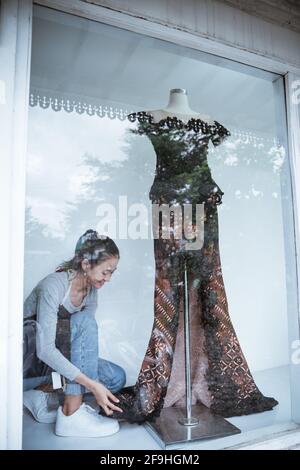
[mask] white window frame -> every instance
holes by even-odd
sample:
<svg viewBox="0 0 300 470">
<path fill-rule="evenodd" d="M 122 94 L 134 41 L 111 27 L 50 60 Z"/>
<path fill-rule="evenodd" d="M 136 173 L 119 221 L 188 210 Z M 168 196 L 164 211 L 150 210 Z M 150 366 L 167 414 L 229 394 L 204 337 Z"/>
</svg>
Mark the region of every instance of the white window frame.
<svg viewBox="0 0 300 470">
<path fill-rule="evenodd" d="M 188 32 L 99 6 L 77 0 L 1 0 L 1 19 L 8 19 L 9 24 L 2 32 L 2 40 L 7 42 L 9 53 L 3 78 L 0 70 L 0 118 L 4 120 L 5 135 L 0 136 L 1 157 L 0 162 L 0 178 L 1 240 L 5 249 L 2 253 L 2 268 L 0 272 L 0 312 L 1 318 L 0 341 L 0 371 L 1 383 L 7 386 L 0 386 L 0 414 L 1 418 L 0 437 L 0 448 L 15 449 L 22 449 L 22 325 L 24 242 L 25 186 L 29 96 L 32 18 L 32 4 L 34 3 L 68 13 L 181 45 L 220 56 L 284 76 L 287 101 L 287 114 L 289 149 L 289 159 L 291 168 L 297 263 L 297 294 L 298 310 L 289 314 L 289 343 L 300 339 L 299 317 L 300 265 L 300 135 L 299 106 L 292 104 L 293 83 L 300 78 L 300 68 L 286 63 Z M 300 366 L 291 366 L 292 420 L 300 424 Z M 6 103 L 1 102 L 3 98 L 3 82 L 6 89 Z M 3 53 L 3 44 L 0 43 L 0 63 Z"/>
<path fill-rule="evenodd" d="M 0 425 L 0 449 L 22 449 L 22 401 L 23 309 L 23 285 L 25 194 L 27 135 L 31 48 L 32 14 L 32 0 L 2 0 L 0 14 L 0 156 L 0 200 L 1 258 L 0 281 Z"/>
</svg>

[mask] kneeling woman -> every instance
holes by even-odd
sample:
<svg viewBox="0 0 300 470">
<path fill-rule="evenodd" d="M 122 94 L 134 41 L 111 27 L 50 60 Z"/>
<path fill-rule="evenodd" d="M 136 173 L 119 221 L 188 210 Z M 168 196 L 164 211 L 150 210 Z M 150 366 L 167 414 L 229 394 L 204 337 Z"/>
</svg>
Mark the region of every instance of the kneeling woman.
<svg viewBox="0 0 300 470">
<path fill-rule="evenodd" d="M 36 320 L 36 353 L 41 365 L 46 364 L 48 375 L 52 369 L 65 378 L 64 395 L 64 403 L 56 411 L 47 411 L 48 394 L 40 390 L 30 390 L 24 393 L 24 404 L 39 422 L 52 422 L 56 420 L 55 433 L 62 436 L 100 437 L 118 432 L 119 426 L 118 421 L 100 415 L 92 408 L 83 402 L 83 394 L 92 393 L 107 415 L 112 414 L 114 410 L 123 412 L 117 405 L 118 399 L 112 394 L 124 387 L 126 380 L 125 372 L 120 366 L 98 357 L 98 330 L 95 314 L 97 307 L 97 290 L 109 281 L 119 262 L 119 251 L 115 243 L 108 237 L 99 237 L 96 231 L 88 230 L 77 242 L 74 257 L 39 282 L 25 301 L 24 308 L 25 320 Z M 45 367 L 40 381 L 45 380 Z"/>
</svg>

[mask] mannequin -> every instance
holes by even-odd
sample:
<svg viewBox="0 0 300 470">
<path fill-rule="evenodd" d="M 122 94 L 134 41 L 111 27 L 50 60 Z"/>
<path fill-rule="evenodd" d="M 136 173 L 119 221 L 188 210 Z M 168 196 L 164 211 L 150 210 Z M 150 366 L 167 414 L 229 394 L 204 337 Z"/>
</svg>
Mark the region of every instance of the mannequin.
<svg viewBox="0 0 300 470">
<path fill-rule="evenodd" d="M 189 298 L 191 362 L 192 405 L 202 404 L 216 414 L 229 417 L 271 410 L 278 403 L 274 398 L 263 396 L 255 384 L 240 346 L 230 318 L 220 259 L 218 232 L 218 205 L 222 203 L 223 192 L 214 180 L 207 158 L 209 145 L 218 146 L 230 136 L 230 131 L 209 116 L 198 113 L 191 109 L 188 102 L 186 89 L 171 89 L 168 105 L 164 108 L 151 111 L 140 111 L 129 114 L 128 119 L 134 125 L 130 132 L 137 136 L 146 136 L 151 142 L 156 155 L 156 173 L 148 195 L 154 205 L 204 205 L 204 243 L 202 248 L 181 251 L 185 242 L 184 238 L 179 242 L 173 237 L 154 237 L 155 277 L 154 308 L 155 312 L 152 332 L 136 384 L 121 392 L 118 397 L 123 411 L 122 417 L 131 422 L 142 422 L 159 416 L 163 409 L 173 410 L 184 405 L 186 393 L 184 371 L 184 299 Z M 187 295 L 182 289 L 186 285 Z M 119 419 L 118 413 L 113 414 Z"/>
<path fill-rule="evenodd" d="M 197 113 L 191 109 L 188 102 L 187 91 L 180 88 L 170 89 L 169 101 L 166 107 L 162 109 L 158 110 L 149 111 L 147 112 L 153 116 L 155 122 L 158 122 L 162 119 L 169 117 L 176 117 L 186 123 L 192 118 L 196 119 L 200 119 L 210 125 L 214 125 L 214 120 L 210 116 Z"/>
</svg>

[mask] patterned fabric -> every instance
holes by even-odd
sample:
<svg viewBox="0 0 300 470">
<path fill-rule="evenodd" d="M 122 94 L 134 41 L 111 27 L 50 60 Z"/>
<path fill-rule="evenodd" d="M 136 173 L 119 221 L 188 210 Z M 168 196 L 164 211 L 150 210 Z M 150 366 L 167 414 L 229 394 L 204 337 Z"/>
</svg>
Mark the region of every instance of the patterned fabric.
<svg viewBox="0 0 300 470">
<path fill-rule="evenodd" d="M 222 202 L 223 192 L 212 178 L 207 159 L 209 141 L 219 146 L 230 133 L 226 128 L 217 122 L 210 126 L 199 119 L 192 119 L 185 123 L 176 118 L 163 119 L 156 123 L 152 115 L 146 112 L 137 112 L 127 117 L 138 125 L 131 131 L 138 135 L 145 135 L 151 140 L 157 156 L 156 176 L 150 191 L 150 199 L 157 204 L 169 204 L 204 203 L 204 244 L 200 250 L 183 250 L 182 245 L 175 237 L 168 239 L 159 238 L 154 240 L 154 250 L 156 265 L 155 290 L 155 318 L 150 340 L 135 386 L 127 388 L 117 395 L 124 414 L 114 413 L 114 418 L 122 417 L 131 422 L 142 422 L 158 416 L 163 406 L 181 405 L 184 392 L 182 374 L 183 366 L 176 367 L 176 362 L 182 360 L 175 350 L 182 341 L 182 329 L 179 324 L 183 296 L 184 262 L 187 262 L 189 297 L 194 300 L 190 306 L 195 325 L 190 334 L 197 333 L 192 344 L 192 381 L 194 402 L 198 401 L 207 405 L 215 412 L 225 417 L 261 412 L 272 409 L 277 403 L 275 399 L 263 396 L 254 382 L 230 319 L 219 254 L 217 206 Z M 169 382 L 173 386 L 168 390 Z"/>
<path fill-rule="evenodd" d="M 64 306 L 60 305 L 59 307 L 57 324 L 56 337 L 56 346 L 65 357 L 69 360 L 71 360 L 71 315 Z"/>
<path fill-rule="evenodd" d="M 36 314 L 31 317 L 26 319 L 23 324 L 23 377 L 26 378 L 43 376 L 45 377 L 50 375 L 53 369 L 38 358 L 36 352 L 36 339 L 38 324 Z M 64 306 L 60 305 L 57 315 L 56 334 L 56 346 L 65 357 L 70 361 L 71 347 L 71 324 L 70 320 L 71 316 Z"/>
</svg>

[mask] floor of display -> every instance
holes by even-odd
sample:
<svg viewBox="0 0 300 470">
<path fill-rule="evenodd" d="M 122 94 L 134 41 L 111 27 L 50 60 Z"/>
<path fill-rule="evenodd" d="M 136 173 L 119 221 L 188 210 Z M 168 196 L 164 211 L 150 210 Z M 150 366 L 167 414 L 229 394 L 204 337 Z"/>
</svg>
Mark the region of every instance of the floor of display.
<svg viewBox="0 0 300 470">
<path fill-rule="evenodd" d="M 187 443 L 171 447 L 175 449 L 219 449 L 231 447 L 243 443 L 265 438 L 272 434 L 284 432 L 297 427 L 291 423 L 291 413 L 289 383 L 289 370 L 287 366 L 259 372 L 253 375 L 258 386 L 265 395 L 272 396 L 278 400 L 279 404 L 274 410 L 247 416 L 231 418 L 227 420 L 242 430 L 240 434 L 218 439 L 206 440 L 191 443 Z M 24 410 L 23 437 L 23 449 L 68 449 L 123 450 L 128 449 L 157 450 L 161 448 L 158 444 L 143 426 L 121 423 L 120 432 L 112 436 L 100 439 L 66 438 L 59 437 L 54 434 L 54 425 L 42 424 L 35 421 L 28 412 Z"/>
</svg>

